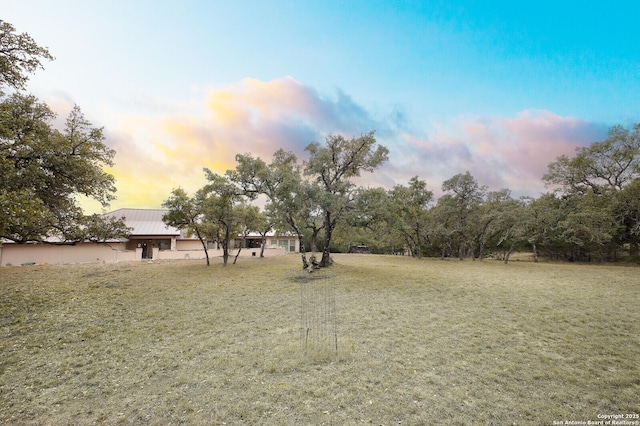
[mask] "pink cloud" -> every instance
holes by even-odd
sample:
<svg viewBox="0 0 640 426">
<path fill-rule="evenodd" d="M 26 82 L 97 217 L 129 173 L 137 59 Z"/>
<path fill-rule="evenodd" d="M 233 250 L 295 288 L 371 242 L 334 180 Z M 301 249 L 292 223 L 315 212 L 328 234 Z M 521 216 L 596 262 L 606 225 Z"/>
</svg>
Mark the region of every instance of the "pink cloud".
<svg viewBox="0 0 640 426">
<path fill-rule="evenodd" d="M 572 155 L 576 147 L 585 146 L 606 136 L 606 128 L 575 117 L 563 117 L 548 111 L 528 110 L 517 114 L 514 118 L 498 117 L 463 116 L 444 124 L 433 125 L 434 130 L 428 137 L 420 138 L 410 135 L 403 136 L 406 143 L 405 151 L 398 160 L 406 164 L 405 178 L 415 175 L 424 176 L 432 186 L 439 187 L 442 181 L 458 173 L 463 173 L 468 170 L 481 184 L 488 185 L 490 189 L 510 188 L 516 195 L 536 195 L 546 191 L 541 179 L 549 164 L 562 154 Z"/>
</svg>

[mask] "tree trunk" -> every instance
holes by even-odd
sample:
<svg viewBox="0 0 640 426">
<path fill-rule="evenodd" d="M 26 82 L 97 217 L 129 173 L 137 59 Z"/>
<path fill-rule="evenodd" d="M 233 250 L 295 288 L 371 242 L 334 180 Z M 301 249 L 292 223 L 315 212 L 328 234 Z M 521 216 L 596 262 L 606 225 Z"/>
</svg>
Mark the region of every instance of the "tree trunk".
<svg viewBox="0 0 640 426">
<path fill-rule="evenodd" d="M 300 230 L 291 216 L 287 217 L 287 224 L 290 225 L 298 237 L 301 257 L 302 263 L 302 269 L 305 269 L 309 267 L 309 264 L 306 257 L 306 251 L 304 243 L 304 235 Z"/>
<path fill-rule="evenodd" d="M 468 250 L 467 252 L 467 256 L 465 257 L 471 257 L 474 262 L 476 260 L 475 255 L 475 250 L 473 244 L 469 244 Z"/>
<path fill-rule="evenodd" d="M 312 232 L 311 241 L 311 252 L 313 253 L 317 252 L 317 236 L 319 232 L 322 229 L 318 229 L 314 227 Z"/>
<path fill-rule="evenodd" d="M 242 249 L 242 246 L 245 245 L 246 237 L 244 234 L 240 245 L 240 246 L 236 255 L 233 262 L 234 266 L 236 264 L 237 260 Z"/>
<path fill-rule="evenodd" d="M 209 258 L 207 245 L 206 242 L 199 232 L 196 232 L 196 234 L 202 245 L 205 253 L 206 261 L 206 265 L 209 266 L 210 266 L 210 262 Z"/>
<path fill-rule="evenodd" d="M 324 233 L 325 231 L 324 245 L 322 258 L 320 262 L 320 267 L 326 267 L 331 265 L 332 261 L 330 255 L 330 247 L 333 225 L 331 222 L 331 213 L 326 211 L 325 216 Z"/>
<path fill-rule="evenodd" d="M 415 246 L 409 235 L 404 234 L 405 247 L 407 248 L 408 254 L 411 257 L 415 257 L 416 253 L 415 250 Z"/>
<path fill-rule="evenodd" d="M 228 228 L 225 232 L 225 236 L 223 242 L 222 241 L 223 255 L 223 266 L 227 266 L 229 255 L 229 244 L 230 236 Z"/>
<path fill-rule="evenodd" d="M 516 243 L 514 241 L 509 248 L 509 249 L 505 255 L 504 259 L 504 263 L 505 265 L 508 263 L 509 259 L 515 248 Z"/>
<path fill-rule="evenodd" d="M 536 242 L 532 242 L 532 250 L 534 258 L 534 262 L 537 263 L 538 261 L 538 254 L 537 247 L 535 243 Z"/>
<path fill-rule="evenodd" d="M 321 267 L 326 267 L 331 265 L 332 264 L 332 260 L 330 256 L 330 250 L 328 245 L 324 247 L 323 252 L 322 258 L 320 264 Z"/>
<path fill-rule="evenodd" d="M 263 235 L 261 246 L 260 257 L 263 258 L 264 256 L 264 251 L 266 243 L 266 237 L 267 236 Z"/>
<path fill-rule="evenodd" d="M 309 264 L 306 257 L 306 250 L 304 244 L 304 236 L 300 233 L 298 233 L 298 234 L 300 249 L 301 258 L 303 266 L 303 270 L 309 267 Z"/>
</svg>

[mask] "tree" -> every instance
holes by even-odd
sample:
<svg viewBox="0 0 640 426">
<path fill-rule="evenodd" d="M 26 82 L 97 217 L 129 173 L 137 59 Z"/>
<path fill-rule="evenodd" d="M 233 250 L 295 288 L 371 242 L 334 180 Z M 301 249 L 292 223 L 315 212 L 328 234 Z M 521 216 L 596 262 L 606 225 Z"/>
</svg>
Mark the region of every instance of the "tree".
<svg viewBox="0 0 640 426">
<path fill-rule="evenodd" d="M 475 239 L 478 250 L 478 259 L 482 261 L 484 258 L 487 245 L 495 238 L 502 233 L 509 235 L 515 235 L 513 211 L 518 206 L 518 202 L 512 198 L 510 190 L 506 189 L 502 189 L 498 191 L 491 191 L 486 193 L 483 201 L 480 205 L 477 217 L 477 227 L 475 227 Z M 509 254 L 510 256 L 518 241 L 514 241 L 514 243 Z M 508 230 L 512 232 L 504 232 Z"/>
<path fill-rule="evenodd" d="M 132 228 L 125 226 L 124 217 L 119 218 L 113 216 L 94 214 L 87 216 L 83 216 L 80 228 L 83 233 L 78 239 L 78 241 L 88 241 L 108 245 L 109 240 L 120 238 L 125 238 L 130 236 Z"/>
<path fill-rule="evenodd" d="M 310 250 L 314 255 L 318 250 L 318 234 L 323 231 L 325 226 L 323 218 L 323 213 L 318 204 L 318 198 L 322 190 L 316 183 L 302 180 L 300 190 L 302 204 L 298 220 L 302 227 L 310 232 Z"/>
<path fill-rule="evenodd" d="M 240 231 L 240 224 L 236 215 L 238 205 L 242 203 L 244 195 L 238 191 L 238 187 L 227 177 L 214 173 L 210 170 L 205 168 L 205 175 L 209 183 L 200 190 L 203 198 L 203 220 L 212 224 L 218 227 L 218 231 L 221 235 L 218 239 L 222 245 L 223 253 L 223 266 L 227 266 L 229 255 L 230 242 Z"/>
<path fill-rule="evenodd" d="M 605 141 L 592 143 L 591 146 L 578 148 L 574 157 L 570 158 L 565 155 L 558 157 L 555 162 L 548 164 L 549 171 L 543 177 L 547 184 L 558 186 L 558 190 L 566 194 L 584 194 L 591 192 L 598 194 L 608 190 L 619 191 L 640 176 L 640 122 L 631 129 L 626 129 L 619 125 L 613 127 L 609 130 L 608 137 Z"/>
<path fill-rule="evenodd" d="M 256 231 L 262 237 L 261 244 L 260 257 L 263 258 L 264 256 L 264 251 L 266 243 L 266 237 L 269 232 L 273 229 L 273 222 L 271 218 L 265 211 L 259 213 L 259 217 L 257 218 L 255 223 Z"/>
<path fill-rule="evenodd" d="M 23 90 L 28 79 L 28 75 L 34 72 L 39 68 L 43 68 L 41 61 L 42 59 L 50 60 L 54 59 L 47 49 L 38 45 L 27 33 L 16 34 L 15 29 L 10 23 L 0 20 L 0 94 L 1 96 L 3 86 L 9 86 L 17 90 Z"/>
<path fill-rule="evenodd" d="M 409 186 L 396 185 L 389 193 L 390 203 L 390 212 L 389 221 L 390 227 L 400 233 L 403 237 L 407 246 L 413 255 L 420 259 L 422 256 L 422 248 L 426 231 L 426 216 L 428 205 L 432 200 L 433 196 L 432 192 L 426 189 L 426 182 L 421 180 L 416 176 L 409 181 Z"/>
<path fill-rule="evenodd" d="M 458 253 L 453 251 L 456 245 L 458 236 L 455 224 L 456 216 L 451 194 L 445 194 L 437 200 L 436 205 L 429 209 L 426 215 L 427 231 L 427 238 L 429 239 L 432 250 L 439 250 L 441 259 L 448 257 L 452 257 Z"/>
<path fill-rule="evenodd" d="M 637 235 L 632 231 L 635 221 L 633 217 L 626 217 L 625 213 L 633 214 L 633 208 L 628 210 L 630 200 L 623 193 L 640 178 L 640 122 L 628 129 L 618 125 L 610 129 L 606 140 L 592 143 L 590 146 L 577 149 L 576 154 L 572 159 L 565 155 L 557 158 L 555 162 L 548 164 L 549 172 L 542 177 L 548 185 L 557 186 L 556 191 L 568 197 L 582 197 L 595 195 L 604 199 L 598 201 L 594 199 L 574 200 L 578 204 L 582 203 L 589 213 L 593 213 L 588 221 L 583 214 L 575 217 L 584 225 L 579 235 L 586 235 L 584 227 L 588 224 L 599 226 L 606 225 L 606 233 L 603 228 L 594 229 L 589 232 L 602 245 L 601 239 L 613 230 L 603 218 L 596 218 L 598 206 L 606 207 L 608 214 L 613 214 L 617 220 L 617 232 L 611 236 L 621 246 L 628 244 L 630 254 L 635 255 L 639 252 Z M 575 234 L 568 241 L 578 241 Z M 607 209 L 613 205 L 618 205 L 619 208 Z M 568 229 L 574 228 L 567 223 Z"/>
<path fill-rule="evenodd" d="M 458 255 L 460 259 L 468 255 L 473 255 L 475 230 L 473 229 L 478 223 L 478 218 L 479 208 L 486 193 L 486 187 L 480 185 L 468 171 L 463 174 L 458 174 L 443 182 L 442 186 L 442 190 L 448 193 L 439 199 L 438 204 L 451 218 L 451 228 L 454 234 L 458 236 Z"/>
<path fill-rule="evenodd" d="M 595 255 L 600 259 L 607 257 L 615 257 L 616 250 L 614 237 L 618 231 L 618 225 L 612 212 L 613 206 L 611 198 L 593 193 L 588 193 L 584 195 L 567 195 L 559 197 L 554 194 L 546 194 L 535 200 L 528 202 L 521 218 L 525 223 L 525 227 L 528 231 L 527 241 L 531 244 L 536 258 L 538 249 L 553 258 L 561 258 L 571 261 L 592 260 Z"/>
<path fill-rule="evenodd" d="M 236 263 L 246 239 L 250 232 L 257 231 L 264 228 L 264 219 L 261 215 L 259 208 L 256 206 L 245 204 L 240 204 L 234 208 L 234 215 L 237 221 L 238 226 L 240 230 L 239 234 L 240 234 L 242 241 L 232 264 L 236 264 Z"/>
<path fill-rule="evenodd" d="M 564 214 L 562 219 L 558 223 L 558 228 L 561 240 L 567 244 L 568 248 L 566 256 L 570 261 L 585 260 L 591 260 L 593 254 L 597 254 L 602 258 L 604 254 L 610 254 L 615 250 L 611 244 L 615 244 L 615 236 L 618 232 L 618 226 L 615 222 L 615 218 L 611 208 L 613 204 L 611 198 L 593 193 L 589 193 L 582 196 L 570 196 L 563 199 Z"/>
<path fill-rule="evenodd" d="M 265 207 L 268 215 L 271 219 L 273 226 L 287 228 L 294 232 L 299 239 L 300 251 L 303 269 L 309 266 L 306 256 L 304 240 L 304 230 L 316 205 L 312 194 L 314 190 L 311 184 L 303 179 L 301 169 L 296 157 L 293 153 L 281 149 L 275 152 L 271 163 L 267 165 L 261 158 L 254 158 L 249 154 L 237 155 L 236 160 L 238 164 L 235 170 L 227 172 L 229 179 L 240 187 L 243 193 L 251 198 L 261 194 L 265 195 L 268 201 Z"/>
<path fill-rule="evenodd" d="M 535 241 L 532 236 L 533 232 L 534 222 L 533 210 L 530 204 L 531 198 L 523 198 L 516 200 L 509 198 L 506 202 L 501 205 L 499 217 L 497 219 L 498 222 L 497 231 L 498 240 L 495 247 L 504 247 L 503 261 L 505 266 L 518 245 L 527 242 L 533 246 L 534 262 L 538 261 Z"/>
<path fill-rule="evenodd" d="M 316 142 L 307 146 L 306 150 L 310 153 L 310 157 L 305 163 L 304 173 L 313 178 L 322 189 L 317 200 L 323 214 L 324 228 L 324 247 L 320 266 L 325 267 L 331 265 L 330 248 L 332 234 L 337 222 L 353 204 L 355 193 L 355 186 L 351 179 L 359 176 L 362 171 L 372 172 L 381 164 L 388 159 L 388 149 L 380 145 L 375 148 L 376 142 L 374 131 L 362 136 L 348 140 L 340 135 L 330 135 L 326 137 L 324 147 Z"/>
<path fill-rule="evenodd" d="M 640 178 L 637 178 L 623 189 L 615 194 L 615 204 L 613 208 L 614 217 L 621 226 L 622 233 L 619 236 L 619 244 L 629 243 L 629 254 L 636 257 L 640 252 L 639 246 L 640 244 Z"/>
<path fill-rule="evenodd" d="M 530 231 L 528 237 L 528 241 L 532 246 L 534 260 L 537 262 L 539 251 L 545 251 L 549 255 L 554 256 L 565 247 L 560 237 L 559 222 L 565 217 L 564 200 L 551 193 L 547 193 L 536 199 L 525 199 L 528 215 L 530 219 Z"/>
<path fill-rule="evenodd" d="M 162 218 L 163 222 L 169 226 L 175 227 L 181 229 L 186 229 L 188 233 L 196 236 L 202 245 L 205 255 L 206 261 L 206 265 L 210 267 L 210 262 L 207 241 L 207 236 L 211 236 L 213 232 L 211 225 L 203 221 L 203 207 L 204 199 L 203 194 L 197 194 L 193 197 L 189 196 L 183 188 L 177 188 L 172 191 L 170 197 L 162 203 L 162 207 L 169 210 Z"/>
<path fill-rule="evenodd" d="M 373 230 L 377 230 L 378 225 L 387 226 L 391 216 L 390 207 L 391 202 L 388 191 L 382 188 L 358 188 L 355 195 L 354 204 L 354 208 L 348 213 L 347 222 L 352 226 Z"/>
<path fill-rule="evenodd" d="M 114 198 L 115 186 L 113 176 L 103 171 L 103 166 L 112 166 L 115 152 L 105 145 L 102 128 L 94 128 L 76 105 L 68 116 L 63 132 L 52 128 L 51 122 L 55 116 L 46 104 L 40 103 L 34 96 L 15 94 L 0 103 L 0 173 L 3 183 L 0 193 L 0 236 L 19 243 L 34 241 L 46 242 L 48 237 L 57 237 L 61 243 L 75 243 L 86 236 L 85 218 L 76 200 L 79 195 L 95 199 L 105 206 Z"/>
<path fill-rule="evenodd" d="M 102 129 L 93 127 L 76 104 L 69 115 L 62 131 L 53 128 L 52 123 L 55 115 L 49 107 L 32 96 L 16 92 L 7 97 L 3 96 L 6 85 L 18 91 L 24 89 L 29 74 L 42 67 L 41 59 L 53 60 L 46 48 L 38 46 L 28 34 L 16 34 L 13 25 L 0 20 L 0 174 L 2 181 L 0 192 L 0 237 L 19 243 L 40 242 L 71 244 L 85 240 L 105 243 L 108 239 L 127 236 L 129 230 L 122 220 L 98 215 L 85 216 L 78 204 L 78 196 L 85 196 L 96 200 L 106 207 L 112 199 L 115 191 L 114 178 L 103 170 L 103 166 L 112 166 L 115 152 L 105 145 Z"/>
<path fill-rule="evenodd" d="M 393 201 L 390 197 L 388 191 L 382 188 L 357 188 L 353 209 L 347 212 L 346 223 L 350 228 L 346 237 L 349 246 L 355 241 L 367 244 L 374 252 L 382 252 L 395 253 L 402 250 L 405 245 L 404 239 L 390 225 L 393 221 Z M 357 236 L 358 240 L 354 240 L 354 228 L 362 230 Z"/>
</svg>

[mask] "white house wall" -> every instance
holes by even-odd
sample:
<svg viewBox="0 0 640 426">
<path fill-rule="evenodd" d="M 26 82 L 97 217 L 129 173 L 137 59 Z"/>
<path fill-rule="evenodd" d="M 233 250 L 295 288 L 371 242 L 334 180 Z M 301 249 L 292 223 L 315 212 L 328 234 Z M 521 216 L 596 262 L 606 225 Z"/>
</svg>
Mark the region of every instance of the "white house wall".
<svg viewBox="0 0 640 426">
<path fill-rule="evenodd" d="M 107 245 L 91 243 L 81 243 L 74 245 L 23 244 L 6 243 L 0 246 L 0 266 L 19 266 L 25 264 L 70 264 L 102 262 L 107 263 L 114 263 L 126 261 L 137 261 L 142 260 L 142 249 L 130 250 L 125 249 L 126 243 L 118 243 Z M 199 241 L 187 240 L 178 240 L 176 246 L 176 250 L 160 250 L 156 247 L 153 248 L 153 260 L 204 259 L 205 254 Z M 264 252 L 264 257 L 281 256 L 288 254 L 283 247 L 266 246 Z M 245 249 L 241 250 L 240 257 L 260 257 L 260 248 Z M 222 257 L 223 253 L 221 249 L 208 249 L 210 258 Z M 229 255 L 234 258 L 238 250 L 230 250 Z"/>
<path fill-rule="evenodd" d="M 196 250 L 203 251 L 201 242 L 198 240 L 178 240 L 176 243 L 176 250 Z"/>
<path fill-rule="evenodd" d="M 116 243 L 108 246 L 92 243 L 81 243 L 74 245 L 25 244 L 3 244 L 0 248 L 0 266 L 15 266 L 28 263 L 65 264 L 81 263 L 102 262 L 113 263 L 117 262 L 135 260 L 136 256 L 136 251 L 125 251 L 123 243 Z"/>
</svg>

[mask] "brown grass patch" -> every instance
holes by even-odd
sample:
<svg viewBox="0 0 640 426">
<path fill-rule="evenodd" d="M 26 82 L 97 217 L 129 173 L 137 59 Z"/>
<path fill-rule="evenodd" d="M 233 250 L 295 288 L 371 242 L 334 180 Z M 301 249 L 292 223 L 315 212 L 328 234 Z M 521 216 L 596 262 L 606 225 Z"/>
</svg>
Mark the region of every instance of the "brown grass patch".
<svg viewBox="0 0 640 426">
<path fill-rule="evenodd" d="M 243 260 L 226 268 L 188 261 L 113 265 L 45 266 L 0 269 L 0 421 L 9 424 L 362 424 L 551 424 L 553 420 L 597 420 L 597 414 L 640 413 L 640 328 L 638 268 L 629 267 L 553 264 L 441 261 L 367 255 L 337 255 L 335 265 L 339 351 L 303 353 L 300 347 L 300 286 L 291 277 L 299 271 L 298 256 Z"/>
</svg>

